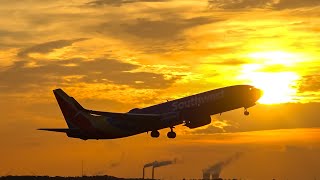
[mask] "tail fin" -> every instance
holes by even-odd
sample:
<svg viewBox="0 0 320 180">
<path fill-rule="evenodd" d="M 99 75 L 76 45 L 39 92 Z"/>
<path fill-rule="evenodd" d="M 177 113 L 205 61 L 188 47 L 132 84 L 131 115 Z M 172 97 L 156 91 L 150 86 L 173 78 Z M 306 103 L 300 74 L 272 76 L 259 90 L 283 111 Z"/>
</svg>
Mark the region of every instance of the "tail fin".
<svg viewBox="0 0 320 180">
<path fill-rule="evenodd" d="M 67 124 L 70 129 L 75 128 L 77 128 L 75 124 L 72 123 L 73 119 L 82 111 L 86 111 L 85 110 L 74 98 L 69 96 L 61 89 L 57 89 L 53 91 L 60 108 L 65 119 Z"/>
</svg>

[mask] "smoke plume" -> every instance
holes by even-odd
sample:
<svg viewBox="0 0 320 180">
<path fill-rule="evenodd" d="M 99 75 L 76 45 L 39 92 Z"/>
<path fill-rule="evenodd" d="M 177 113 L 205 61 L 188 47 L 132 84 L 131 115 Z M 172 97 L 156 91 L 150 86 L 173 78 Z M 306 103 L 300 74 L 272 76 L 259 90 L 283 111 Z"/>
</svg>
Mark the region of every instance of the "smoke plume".
<svg viewBox="0 0 320 180">
<path fill-rule="evenodd" d="M 233 162 L 233 161 L 238 159 L 242 154 L 243 153 L 237 153 L 227 159 L 223 161 L 217 163 L 211 166 L 210 166 L 203 171 L 203 173 L 210 174 L 215 178 L 219 178 L 221 172 L 223 168 Z"/>
<path fill-rule="evenodd" d="M 149 163 L 148 163 L 144 165 L 144 168 L 153 166 L 153 164 L 157 161 Z"/>
<path fill-rule="evenodd" d="M 153 161 L 155 162 L 148 163 L 144 165 L 144 168 L 149 167 L 158 168 L 156 167 L 166 166 L 171 164 L 175 164 L 176 163 L 176 159 L 175 159 L 171 161 L 172 160 L 162 161 L 157 162 L 159 161 Z"/>
</svg>

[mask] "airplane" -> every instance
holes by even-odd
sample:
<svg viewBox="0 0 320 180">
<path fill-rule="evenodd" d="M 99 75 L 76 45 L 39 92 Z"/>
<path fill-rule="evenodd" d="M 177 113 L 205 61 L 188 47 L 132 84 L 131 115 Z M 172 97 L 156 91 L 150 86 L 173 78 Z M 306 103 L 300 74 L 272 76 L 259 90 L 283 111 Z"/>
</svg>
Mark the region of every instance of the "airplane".
<svg viewBox="0 0 320 180">
<path fill-rule="evenodd" d="M 147 132 L 151 132 L 151 137 L 157 138 L 161 135 L 158 130 L 166 128 L 171 128 L 167 135 L 168 138 L 175 138 L 176 134 L 173 130 L 175 126 L 182 124 L 191 129 L 207 125 L 211 123 L 211 115 L 219 114 L 239 108 L 244 108 L 244 115 L 250 115 L 247 109 L 255 105 L 257 100 L 263 95 L 263 91 L 250 85 L 234 85 L 205 92 L 182 98 L 143 108 L 135 108 L 125 113 L 105 112 L 85 109 L 72 97 L 68 96 L 62 89 L 55 89 L 53 92 L 67 124 L 69 128 L 41 128 L 37 130 L 41 130 L 65 133 L 68 137 L 75 138 L 79 138 L 83 140 L 94 139 L 111 139 L 122 138 Z"/>
</svg>

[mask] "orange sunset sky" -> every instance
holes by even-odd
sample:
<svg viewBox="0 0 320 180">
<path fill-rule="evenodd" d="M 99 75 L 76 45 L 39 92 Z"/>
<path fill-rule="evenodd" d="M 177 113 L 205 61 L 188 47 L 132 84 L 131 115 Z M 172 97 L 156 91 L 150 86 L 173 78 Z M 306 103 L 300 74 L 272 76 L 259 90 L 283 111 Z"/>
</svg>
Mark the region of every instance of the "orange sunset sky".
<svg viewBox="0 0 320 180">
<path fill-rule="evenodd" d="M 109 0 L 73 0 L 69 1 L 57 0 L 0 0 L 0 151 L 0 175 L 55 175 L 76 176 L 81 175 L 81 164 L 83 160 L 85 174 L 90 175 L 106 174 L 121 177 L 141 177 L 143 164 L 156 160 L 167 160 L 178 159 L 178 164 L 156 169 L 156 177 L 164 179 L 199 178 L 203 175 L 201 170 L 238 152 L 243 152 L 242 156 L 224 169 L 221 175 L 226 178 L 265 179 L 320 179 L 320 72 L 320 0 Z M 155 140 L 146 134 L 115 140 L 92 140 L 86 141 L 68 138 L 65 134 L 36 131 L 42 127 L 62 128 L 67 126 L 51 91 L 56 88 L 61 88 L 74 97 L 86 108 L 117 112 L 126 112 L 135 107 L 143 107 L 217 88 L 236 84 L 250 84 L 264 90 L 264 95 L 256 106 L 249 109 L 250 117 L 244 117 L 242 109 L 236 110 L 219 115 L 212 116 L 212 124 L 193 130 L 180 126 L 176 128 L 177 139 L 169 139 L 165 136 L 169 129 L 160 130 L 161 137 Z M 151 172 L 147 171 L 146 176 L 151 177 Z"/>
</svg>

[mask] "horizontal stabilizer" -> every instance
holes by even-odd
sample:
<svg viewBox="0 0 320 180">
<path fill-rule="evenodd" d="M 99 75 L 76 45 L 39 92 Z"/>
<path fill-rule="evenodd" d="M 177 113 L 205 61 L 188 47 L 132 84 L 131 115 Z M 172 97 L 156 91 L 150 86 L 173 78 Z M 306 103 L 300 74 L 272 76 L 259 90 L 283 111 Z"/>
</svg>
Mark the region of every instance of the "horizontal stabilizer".
<svg viewBox="0 0 320 180">
<path fill-rule="evenodd" d="M 75 129 L 61 128 L 41 128 L 37 130 L 49 131 L 56 132 L 61 132 L 65 133 L 74 131 L 78 131 L 80 129 Z"/>
</svg>

